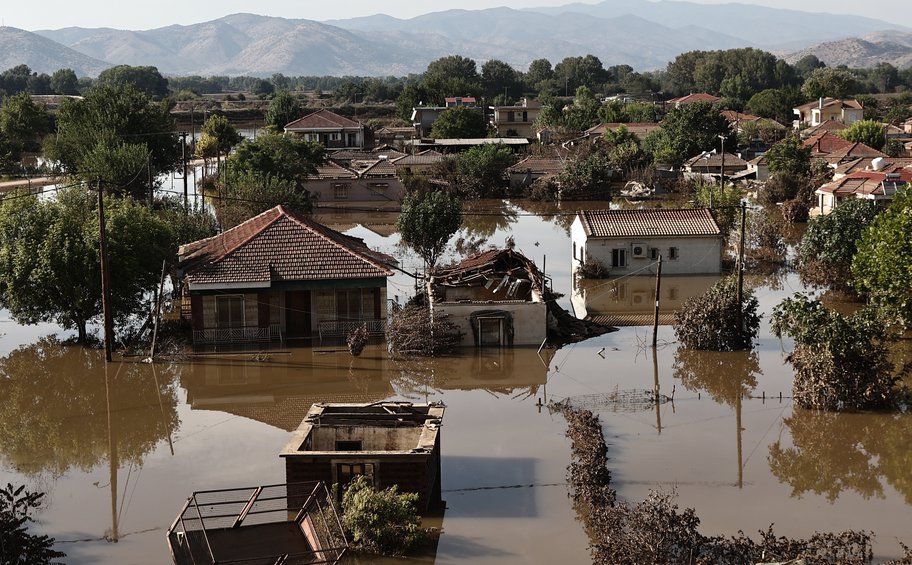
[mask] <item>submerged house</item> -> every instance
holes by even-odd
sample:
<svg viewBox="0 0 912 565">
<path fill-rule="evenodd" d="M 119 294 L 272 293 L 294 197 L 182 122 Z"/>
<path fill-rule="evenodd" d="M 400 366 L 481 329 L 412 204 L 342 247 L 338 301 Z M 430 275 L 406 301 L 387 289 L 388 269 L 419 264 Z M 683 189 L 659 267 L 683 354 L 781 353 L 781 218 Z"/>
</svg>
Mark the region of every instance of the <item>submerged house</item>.
<svg viewBox="0 0 912 565">
<path fill-rule="evenodd" d="M 389 266 L 395 264 L 394 258 L 370 249 L 360 239 L 348 236 L 291 212 L 279 205 L 218 235 L 181 246 L 179 250 L 179 274 L 182 278 L 185 301 L 189 300 L 194 344 L 229 344 L 344 335 L 364 323 L 373 334 L 383 334 L 386 317 L 386 279 L 394 274 Z"/>
<path fill-rule="evenodd" d="M 428 293 L 432 310 L 449 316 L 449 320 L 460 327 L 463 346 L 494 347 L 539 346 L 547 336 L 547 304 L 544 299 L 545 277 L 532 261 L 512 249 L 495 249 L 476 254 L 452 266 L 438 268 L 432 273 L 428 283 Z"/>
<path fill-rule="evenodd" d="M 722 238 L 720 229 L 709 209 L 630 209 L 626 210 L 584 210 L 579 212 L 571 227 L 572 253 L 574 269 L 588 260 L 594 260 L 609 268 L 612 276 L 635 273 L 644 275 L 655 273 L 655 264 L 660 255 L 663 260 L 663 274 L 719 274 L 721 270 Z"/>
<path fill-rule="evenodd" d="M 397 485 L 400 492 L 419 494 L 417 510 L 422 513 L 439 510 L 441 506 L 441 464 L 440 429 L 445 408 L 442 402 L 416 406 L 409 402 L 386 401 L 369 404 L 315 404 L 280 453 L 286 468 L 286 479 L 289 484 L 317 481 L 344 486 L 358 476 L 365 476 L 376 490 Z"/>
</svg>

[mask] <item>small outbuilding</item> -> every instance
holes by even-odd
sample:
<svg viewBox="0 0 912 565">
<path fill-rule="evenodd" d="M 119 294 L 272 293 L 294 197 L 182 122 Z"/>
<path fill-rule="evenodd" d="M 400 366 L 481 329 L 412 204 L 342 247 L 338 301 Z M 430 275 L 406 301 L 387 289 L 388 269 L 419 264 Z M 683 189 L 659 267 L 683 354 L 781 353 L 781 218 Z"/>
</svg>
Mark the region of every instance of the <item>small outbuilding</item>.
<svg viewBox="0 0 912 565">
<path fill-rule="evenodd" d="M 414 405 L 408 402 L 385 401 L 369 404 L 314 404 L 280 454 L 286 465 L 286 478 L 289 483 L 304 483 L 317 481 L 344 486 L 357 476 L 365 476 L 376 489 L 397 486 L 399 491 L 419 494 L 418 510 L 422 513 L 433 512 L 441 508 L 441 463 L 440 430 L 445 409 L 443 404 Z"/>
<path fill-rule="evenodd" d="M 661 254 L 663 274 L 721 274 L 722 232 L 708 208 L 689 209 L 582 210 L 578 213 L 571 227 L 572 253 L 574 270 L 588 260 L 597 261 L 610 270 L 611 276 L 636 273 L 642 275 L 655 273 L 657 260 Z"/>
</svg>

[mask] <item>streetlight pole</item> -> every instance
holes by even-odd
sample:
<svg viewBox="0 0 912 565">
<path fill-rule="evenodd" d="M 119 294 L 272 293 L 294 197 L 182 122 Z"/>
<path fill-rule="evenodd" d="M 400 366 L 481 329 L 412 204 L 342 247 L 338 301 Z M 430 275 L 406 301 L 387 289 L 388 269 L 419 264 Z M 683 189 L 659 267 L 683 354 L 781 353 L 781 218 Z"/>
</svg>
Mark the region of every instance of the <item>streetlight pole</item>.
<svg viewBox="0 0 912 565">
<path fill-rule="evenodd" d="M 720 187 L 720 196 L 724 196 L 725 173 L 724 169 L 725 161 L 725 153 L 724 149 L 725 137 L 723 134 L 718 136 L 721 140 L 721 154 Z"/>
</svg>

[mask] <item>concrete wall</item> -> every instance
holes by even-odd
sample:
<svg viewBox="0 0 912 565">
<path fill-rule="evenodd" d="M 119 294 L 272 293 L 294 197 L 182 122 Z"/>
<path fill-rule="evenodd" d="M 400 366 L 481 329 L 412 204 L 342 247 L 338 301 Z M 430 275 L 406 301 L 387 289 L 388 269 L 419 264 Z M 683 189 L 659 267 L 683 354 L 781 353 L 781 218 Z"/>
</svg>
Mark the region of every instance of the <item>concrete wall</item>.
<svg viewBox="0 0 912 565">
<path fill-rule="evenodd" d="M 407 451 L 417 446 L 423 427 L 395 428 L 352 426 L 350 427 L 314 427 L 311 433 L 312 445 L 310 451 L 335 451 L 337 441 L 362 441 L 362 451 Z"/>
<path fill-rule="evenodd" d="M 482 303 L 478 302 L 470 303 L 438 303 L 434 305 L 434 309 L 439 312 L 450 316 L 449 320 L 457 325 L 462 333 L 462 346 L 471 347 L 476 345 L 470 321 L 470 317 L 473 312 L 484 310 L 500 310 L 510 312 L 513 317 L 513 346 L 539 346 L 546 337 L 547 327 L 547 305 L 543 302 L 502 302 L 493 301 Z"/>
<path fill-rule="evenodd" d="M 305 188 L 316 197 L 319 203 L 348 202 L 400 202 L 404 196 L 404 188 L 400 180 L 395 177 L 387 178 L 333 179 L 314 179 L 306 181 Z"/>
</svg>

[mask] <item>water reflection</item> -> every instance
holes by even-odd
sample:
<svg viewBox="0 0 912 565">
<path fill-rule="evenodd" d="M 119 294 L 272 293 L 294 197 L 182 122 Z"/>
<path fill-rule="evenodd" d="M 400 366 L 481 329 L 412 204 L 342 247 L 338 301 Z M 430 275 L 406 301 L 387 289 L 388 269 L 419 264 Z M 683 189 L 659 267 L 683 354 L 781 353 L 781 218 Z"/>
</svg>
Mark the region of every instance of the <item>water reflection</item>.
<svg viewBox="0 0 912 565">
<path fill-rule="evenodd" d="M 579 319 L 588 318 L 608 325 L 621 326 L 651 326 L 654 321 L 656 280 L 654 276 L 629 276 L 620 278 L 599 280 L 571 278 L 572 289 L 571 302 L 575 314 Z M 662 276 L 661 285 L 659 325 L 670 325 L 673 321 L 673 314 L 690 298 L 702 294 L 711 286 L 719 280 L 719 276 Z"/>
<path fill-rule="evenodd" d="M 675 353 L 673 368 L 674 377 L 679 380 L 686 389 L 695 392 L 705 391 L 717 403 L 736 407 L 744 396 L 749 396 L 757 386 L 757 375 L 762 374 L 757 351 L 718 352 L 693 350 L 680 347 Z"/>
<path fill-rule="evenodd" d="M 904 497 L 907 504 L 912 504 L 912 454 L 908 444 L 912 436 L 912 414 L 852 414 L 811 411 L 795 408 L 794 413 L 783 421 L 791 434 L 791 446 L 783 445 L 781 439 L 769 446 L 769 462 L 771 471 L 781 481 L 792 486 L 792 497 L 799 497 L 809 492 L 824 496 L 833 503 L 843 491 L 854 491 L 866 499 L 874 497 L 885 498 L 883 480 Z"/>
<path fill-rule="evenodd" d="M 170 437 L 178 427 L 177 398 L 173 387 L 174 371 L 159 367 L 155 375 L 149 365 L 123 363 L 110 367 L 107 382 L 103 352 L 77 347 L 62 346 L 55 338 L 44 338 L 34 344 L 18 348 L 0 361 L 0 459 L 26 475 L 48 473 L 57 479 L 72 468 L 88 471 L 110 457 L 113 447 L 121 463 L 142 464 L 142 459 L 160 442 Z M 111 435 L 117 438 L 114 443 L 109 442 Z"/>
<path fill-rule="evenodd" d="M 517 208 L 505 200 L 475 200 L 463 202 L 463 210 L 462 227 L 470 236 L 490 238 L 499 230 L 509 230 L 511 225 L 517 222 Z"/>
</svg>

